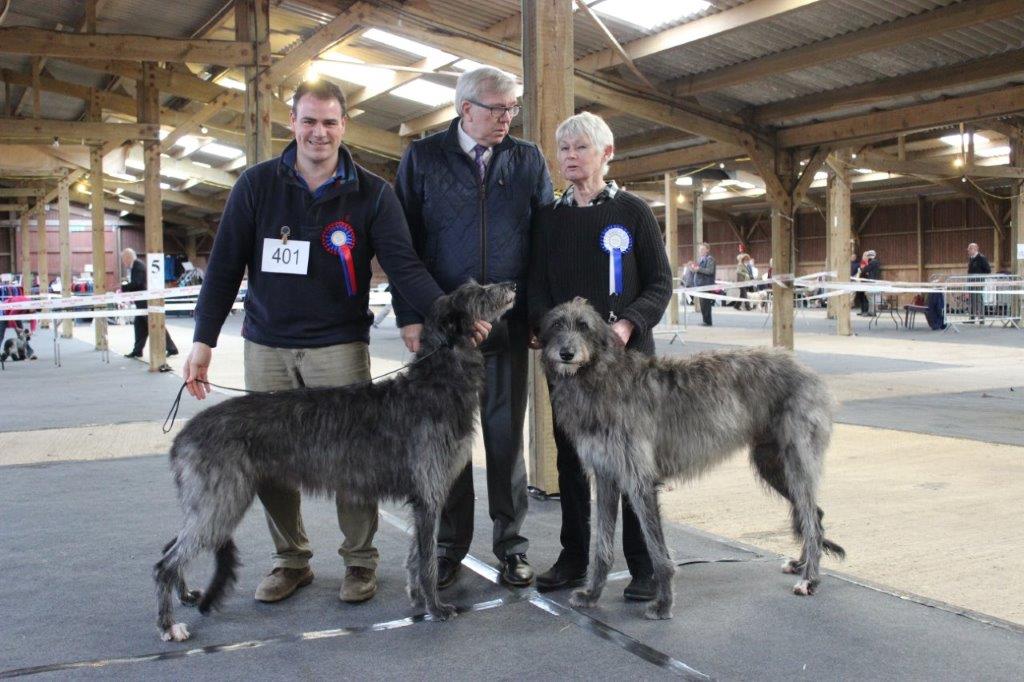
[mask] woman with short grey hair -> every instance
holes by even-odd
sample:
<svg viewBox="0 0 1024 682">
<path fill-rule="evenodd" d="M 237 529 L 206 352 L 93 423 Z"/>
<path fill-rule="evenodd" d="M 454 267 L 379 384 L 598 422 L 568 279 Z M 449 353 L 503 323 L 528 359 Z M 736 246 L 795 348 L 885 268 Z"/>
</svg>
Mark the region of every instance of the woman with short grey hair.
<svg viewBox="0 0 1024 682">
<path fill-rule="evenodd" d="M 605 179 L 614 150 L 614 136 L 602 118 L 585 111 L 562 122 L 556 130 L 557 156 L 562 175 L 570 184 L 560 198 L 534 215 L 528 293 L 530 322 L 534 330 L 546 311 L 577 296 L 585 297 L 607 321 L 621 345 L 652 356 L 654 352 L 652 328 L 659 322 L 671 296 L 671 271 L 658 223 L 647 203 Z M 536 579 L 541 590 L 582 585 L 589 559 L 590 490 L 575 449 L 555 423 L 562 525 L 560 535 L 562 550 L 554 566 Z M 654 597 L 653 569 L 638 520 L 627 500 L 623 498 L 623 549 L 632 580 L 623 594 L 627 599 L 647 601 Z"/>
</svg>

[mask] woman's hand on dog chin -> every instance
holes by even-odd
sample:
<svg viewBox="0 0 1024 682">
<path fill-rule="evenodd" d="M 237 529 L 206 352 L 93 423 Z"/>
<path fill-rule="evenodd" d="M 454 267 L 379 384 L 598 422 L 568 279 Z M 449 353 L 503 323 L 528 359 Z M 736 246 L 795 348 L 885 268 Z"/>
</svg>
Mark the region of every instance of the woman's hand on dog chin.
<svg viewBox="0 0 1024 682">
<path fill-rule="evenodd" d="M 635 325 L 630 321 L 626 319 L 621 319 L 612 324 L 612 330 L 623 348 L 627 345 L 632 334 L 635 329 Z"/>
<path fill-rule="evenodd" d="M 489 334 L 492 328 L 492 324 L 484 320 L 478 320 L 474 323 L 474 327 L 471 335 L 474 345 L 478 346 L 482 344 Z"/>
<path fill-rule="evenodd" d="M 183 377 L 189 393 L 197 399 L 203 400 L 209 393 L 207 373 L 212 357 L 212 348 L 205 343 L 195 342 L 183 368 Z"/>
<path fill-rule="evenodd" d="M 409 352 L 414 353 L 418 352 L 420 348 L 420 339 L 423 327 L 421 323 L 407 325 L 400 328 L 400 334 L 403 342 Z"/>
</svg>

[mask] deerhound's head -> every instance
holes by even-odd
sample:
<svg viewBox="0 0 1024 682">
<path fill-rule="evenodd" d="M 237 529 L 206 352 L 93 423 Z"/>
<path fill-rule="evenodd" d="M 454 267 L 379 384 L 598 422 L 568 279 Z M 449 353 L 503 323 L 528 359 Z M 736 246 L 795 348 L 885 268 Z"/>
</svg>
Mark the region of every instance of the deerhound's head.
<svg viewBox="0 0 1024 682">
<path fill-rule="evenodd" d="M 578 297 L 572 301 L 557 306 L 548 312 L 542 320 L 539 338 L 543 346 L 542 356 L 546 370 L 552 375 L 573 375 L 582 367 L 590 364 L 602 353 L 615 347 L 612 330 L 609 325 L 585 299 Z"/>
<path fill-rule="evenodd" d="M 516 298 L 516 285 L 512 282 L 482 285 L 470 280 L 451 293 L 441 297 L 435 302 L 430 316 L 425 324 L 424 337 L 436 343 L 452 346 L 461 341 L 468 341 L 477 320 L 495 322 L 514 305 Z"/>
</svg>

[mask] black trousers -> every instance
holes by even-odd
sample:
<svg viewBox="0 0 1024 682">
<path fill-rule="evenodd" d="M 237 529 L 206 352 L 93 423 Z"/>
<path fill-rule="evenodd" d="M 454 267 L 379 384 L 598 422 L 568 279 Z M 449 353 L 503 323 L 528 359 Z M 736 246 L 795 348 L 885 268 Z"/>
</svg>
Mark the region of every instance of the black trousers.
<svg viewBox="0 0 1024 682">
<path fill-rule="evenodd" d="M 141 315 L 135 317 L 133 322 L 135 339 L 133 353 L 141 355 L 149 335 L 147 316 Z M 165 328 L 166 340 L 166 350 L 169 352 L 178 353 L 177 348 Z"/>
<path fill-rule="evenodd" d="M 712 325 L 712 314 L 713 300 L 708 298 L 700 298 L 700 308 L 704 324 L 708 325 Z"/>
<path fill-rule="evenodd" d="M 523 450 L 523 429 L 527 397 L 528 350 L 528 326 L 523 320 L 502 320 L 494 325 L 482 348 L 486 366 L 485 384 L 481 396 L 481 424 L 485 448 L 489 516 L 493 523 L 492 548 L 495 555 L 502 562 L 508 555 L 528 552 L 528 540 L 519 533 L 528 510 L 527 476 Z M 471 463 L 455 481 L 440 518 L 438 538 L 438 554 L 460 562 L 469 551 L 474 529 L 474 490 Z"/>
<path fill-rule="evenodd" d="M 562 518 L 560 537 L 562 551 L 558 561 L 569 563 L 582 568 L 588 565 L 591 533 L 590 528 L 590 482 L 583 469 L 577 451 L 556 424 L 554 430 L 554 436 L 557 449 L 557 460 Z M 638 519 L 627 499 L 622 496 L 622 537 L 624 554 L 630 574 L 635 577 L 645 577 L 653 574 L 653 565 L 647 549 Z"/>
<path fill-rule="evenodd" d="M 870 311 L 870 302 L 865 292 L 861 291 L 855 292 L 854 301 L 854 305 L 859 305 L 862 314 L 866 314 Z"/>
</svg>

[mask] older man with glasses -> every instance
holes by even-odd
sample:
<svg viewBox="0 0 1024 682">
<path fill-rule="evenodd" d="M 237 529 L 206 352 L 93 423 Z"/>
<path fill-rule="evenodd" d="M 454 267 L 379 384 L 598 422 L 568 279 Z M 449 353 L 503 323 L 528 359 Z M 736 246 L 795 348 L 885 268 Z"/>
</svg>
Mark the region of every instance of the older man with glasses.
<svg viewBox="0 0 1024 682">
<path fill-rule="evenodd" d="M 520 301 L 492 330 L 482 347 L 486 361 L 486 377 L 481 399 L 481 421 L 486 455 L 489 513 L 493 523 L 492 548 L 501 566 L 501 580 L 513 586 L 530 585 L 534 575 L 526 557 L 528 542 L 520 533 L 527 509 L 527 483 L 523 449 L 523 427 L 527 395 L 528 335 L 524 298 L 532 214 L 554 198 L 544 158 L 536 145 L 509 136 L 512 122 L 520 112 L 515 79 L 498 69 L 484 67 L 462 74 L 456 86 L 455 104 L 458 114 L 446 130 L 411 143 L 400 164 L 395 188 L 403 206 L 417 252 L 438 284 L 448 293 L 471 278 L 481 283 L 511 281 L 519 283 Z M 467 467 L 453 487 L 440 520 L 438 540 L 438 584 L 442 589 L 452 584 L 473 537 L 474 494 L 471 465 Z M 399 294 L 394 296 L 394 307 L 405 345 L 414 353 L 418 348 L 423 319 Z"/>
</svg>

